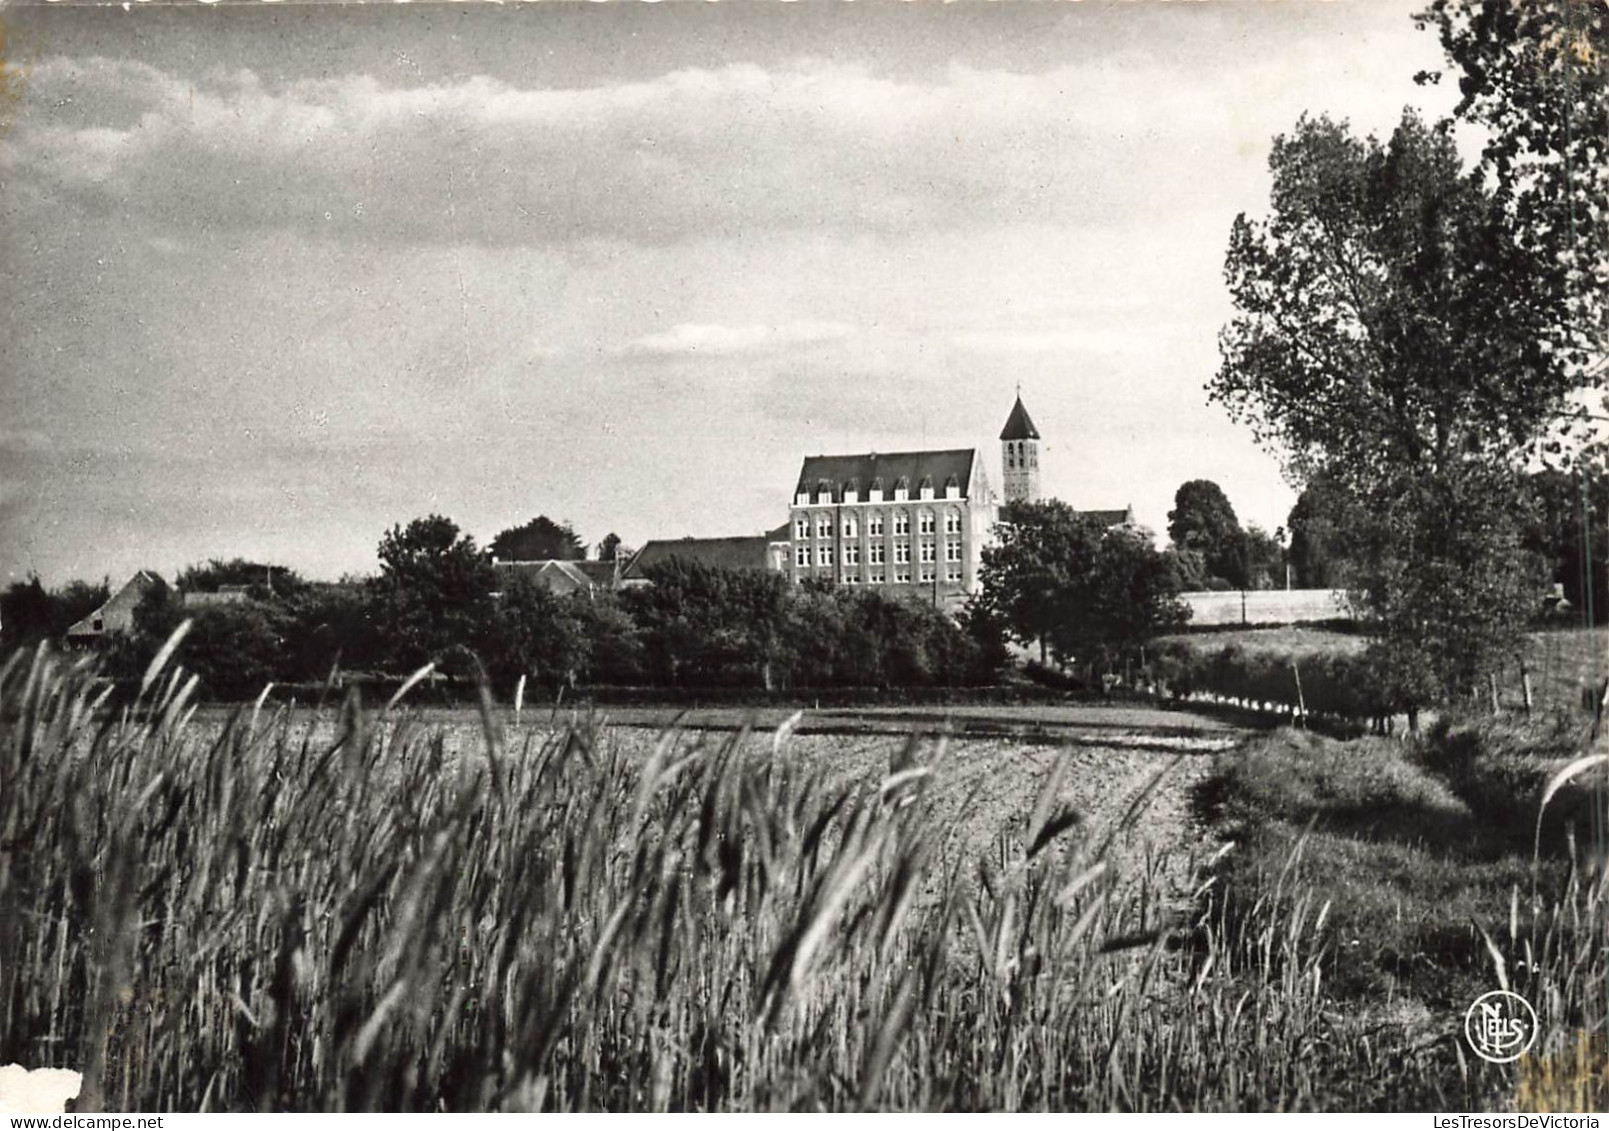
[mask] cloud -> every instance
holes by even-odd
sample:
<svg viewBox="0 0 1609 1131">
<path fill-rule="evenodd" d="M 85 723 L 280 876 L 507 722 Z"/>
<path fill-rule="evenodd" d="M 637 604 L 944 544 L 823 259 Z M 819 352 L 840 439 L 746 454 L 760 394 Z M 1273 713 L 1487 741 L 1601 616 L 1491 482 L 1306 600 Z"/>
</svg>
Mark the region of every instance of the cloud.
<svg viewBox="0 0 1609 1131">
<path fill-rule="evenodd" d="M 71 201 L 107 213 L 141 212 L 174 229 L 277 227 L 373 240 L 514 244 L 609 238 L 658 243 L 709 235 L 737 237 L 769 229 L 907 232 L 949 227 L 1094 220 L 1133 212 L 1124 181 L 1135 166 L 1168 161 L 1170 151 L 1237 128 L 1230 105 L 1111 62 L 1027 75 L 960 66 L 922 80 L 879 76 L 862 67 L 804 59 L 768 69 L 750 63 L 675 71 L 638 81 L 567 89 L 521 87 L 482 75 L 408 87 L 352 74 L 271 85 L 250 71 L 212 71 L 192 81 L 141 63 L 53 56 L 31 71 L 27 108 L 0 149 L 0 164 L 37 200 Z M 1192 187 L 1184 179 L 1161 177 L 1150 187 L 1147 208 L 1188 207 Z"/>
<path fill-rule="evenodd" d="M 628 344 L 621 352 L 634 356 L 679 358 L 689 356 L 722 356 L 772 353 L 792 347 L 842 340 L 855 334 L 855 326 L 837 322 L 796 321 L 780 324 L 729 325 L 697 323 L 681 323 L 664 332 L 647 335 Z"/>
</svg>

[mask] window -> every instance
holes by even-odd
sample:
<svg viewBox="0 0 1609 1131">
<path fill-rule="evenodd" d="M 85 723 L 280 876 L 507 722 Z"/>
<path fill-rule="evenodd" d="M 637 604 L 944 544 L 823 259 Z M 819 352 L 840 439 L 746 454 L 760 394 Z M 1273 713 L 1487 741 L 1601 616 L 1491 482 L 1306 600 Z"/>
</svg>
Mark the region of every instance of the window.
<svg viewBox="0 0 1609 1131">
<path fill-rule="evenodd" d="M 955 535 L 961 533 L 961 516 L 959 511 L 951 510 L 946 513 L 945 520 L 945 530 L 947 534 Z"/>
<path fill-rule="evenodd" d="M 884 563 L 885 559 L 885 546 L 881 543 L 873 543 L 868 546 L 868 562 L 872 565 L 880 565 Z"/>
<path fill-rule="evenodd" d="M 923 541 L 920 545 L 920 560 L 924 563 L 930 563 L 936 561 L 936 547 L 934 543 L 930 541 Z"/>
<path fill-rule="evenodd" d="M 893 529 L 894 536 L 904 536 L 909 534 L 909 516 L 907 512 L 901 511 L 897 511 L 894 516 Z"/>
<path fill-rule="evenodd" d="M 924 500 L 931 500 L 934 496 L 934 491 L 932 482 L 930 478 L 924 478 L 920 485 L 920 497 Z"/>
<path fill-rule="evenodd" d="M 894 544 L 894 560 L 896 564 L 910 563 L 910 547 L 908 543 L 902 542 Z"/>
<path fill-rule="evenodd" d="M 816 500 L 817 504 L 832 503 L 832 491 L 831 484 L 825 480 L 819 480 L 816 489 Z"/>
<path fill-rule="evenodd" d="M 910 582 L 911 578 L 910 568 L 906 567 L 896 567 L 894 571 L 894 582 L 897 584 L 906 584 Z"/>
<path fill-rule="evenodd" d="M 859 583 L 859 575 L 858 570 L 845 567 L 841 579 L 842 583 L 852 585 Z"/>
<path fill-rule="evenodd" d="M 808 491 L 802 490 L 796 494 L 796 505 L 802 506 L 809 504 L 809 495 Z"/>
<path fill-rule="evenodd" d="M 867 534 L 871 537 L 882 537 L 884 533 L 884 520 L 881 512 L 871 512 L 867 518 Z"/>
<path fill-rule="evenodd" d="M 907 501 L 909 492 L 908 482 L 903 476 L 896 483 L 894 489 L 894 499 L 896 502 Z"/>
<path fill-rule="evenodd" d="M 858 502 L 859 493 L 858 480 L 851 480 L 844 488 L 843 502 L 848 503 L 854 503 Z"/>
<path fill-rule="evenodd" d="M 845 539 L 852 539 L 858 537 L 858 525 L 856 517 L 853 513 L 846 513 L 843 518 L 842 527 L 842 534 Z"/>
<path fill-rule="evenodd" d="M 945 561 L 953 563 L 957 563 L 961 561 L 961 542 L 957 539 L 949 539 L 946 544 L 946 556 Z"/>
<path fill-rule="evenodd" d="M 874 478 L 870 486 L 869 493 L 869 501 L 874 502 L 879 502 L 883 501 L 884 492 L 881 478 Z"/>
<path fill-rule="evenodd" d="M 810 551 L 808 546 L 798 546 L 795 552 L 795 563 L 797 568 L 807 568 L 810 564 Z"/>
<path fill-rule="evenodd" d="M 945 484 L 945 499 L 956 499 L 960 497 L 960 486 L 956 477 L 952 475 L 947 480 Z"/>
<path fill-rule="evenodd" d="M 874 566 L 869 569 L 867 579 L 869 584 L 873 584 L 880 585 L 885 583 L 885 571 L 880 567 Z"/>
<path fill-rule="evenodd" d="M 923 583 L 932 583 L 935 579 L 935 573 L 933 565 L 922 565 L 920 572 L 920 581 Z"/>
<path fill-rule="evenodd" d="M 919 516 L 919 530 L 922 535 L 932 535 L 935 530 L 935 516 L 931 511 L 923 510 Z"/>
<path fill-rule="evenodd" d="M 961 583 L 962 579 L 962 569 L 958 566 L 949 566 L 946 570 L 945 579 L 948 583 L 957 584 Z"/>
<path fill-rule="evenodd" d="M 1008 470 L 1014 468 L 1014 461 L 1013 444 L 1008 442 L 1005 447 L 1005 465 Z"/>
<path fill-rule="evenodd" d="M 808 517 L 804 515 L 799 515 L 796 519 L 794 529 L 794 534 L 796 539 L 806 539 L 809 535 L 810 526 Z"/>
<path fill-rule="evenodd" d="M 859 545 L 854 543 L 849 543 L 844 546 L 843 562 L 847 566 L 859 566 Z"/>
<path fill-rule="evenodd" d="M 816 526 L 816 535 L 818 539 L 827 539 L 831 537 L 832 531 L 832 519 L 830 514 L 822 513 L 817 515 Z"/>
<path fill-rule="evenodd" d="M 827 544 L 819 547 L 817 553 L 818 565 L 828 567 L 832 566 L 834 562 L 834 556 L 832 544 Z"/>
</svg>

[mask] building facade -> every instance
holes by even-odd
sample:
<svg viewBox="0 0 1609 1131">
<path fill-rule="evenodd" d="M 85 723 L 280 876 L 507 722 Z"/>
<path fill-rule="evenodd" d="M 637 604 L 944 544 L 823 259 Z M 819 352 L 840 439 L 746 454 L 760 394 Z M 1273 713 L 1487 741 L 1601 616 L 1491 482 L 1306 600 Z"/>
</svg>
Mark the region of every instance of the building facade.
<svg viewBox="0 0 1609 1131">
<path fill-rule="evenodd" d="M 998 501 L 976 448 L 808 457 L 803 461 L 790 508 L 788 574 L 795 583 L 815 579 L 848 586 L 869 586 L 893 595 L 906 595 L 946 607 L 956 605 L 977 588 L 982 551 L 998 514 Z"/>
</svg>

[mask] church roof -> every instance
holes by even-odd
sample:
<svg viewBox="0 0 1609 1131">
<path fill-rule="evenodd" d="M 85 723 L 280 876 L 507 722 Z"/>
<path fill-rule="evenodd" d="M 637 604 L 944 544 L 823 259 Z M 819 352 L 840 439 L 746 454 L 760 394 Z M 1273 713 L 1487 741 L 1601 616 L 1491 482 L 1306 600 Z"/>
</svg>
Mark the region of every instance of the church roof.
<svg viewBox="0 0 1609 1131">
<path fill-rule="evenodd" d="M 895 488 L 903 485 L 915 497 L 924 482 L 940 491 L 952 477 L 960 488 L 963 497 L 970 497 L 976 449 L 959 449 L 806 457 L 794 493 L 808 493 L 813 501 L 821 483 L 828 484 L 834 501 L 842 501 L 845 486 L 854 483 L 862 501 L 873 485 L 879 485 L 889 500 Z"/>
<path fill-rule="evenodd" d="M 1029 439 L 1038 440 L 1040 436 L 1019 395 L 999 438 L 1003 441 L 1011 441 Z"/>
</svg>

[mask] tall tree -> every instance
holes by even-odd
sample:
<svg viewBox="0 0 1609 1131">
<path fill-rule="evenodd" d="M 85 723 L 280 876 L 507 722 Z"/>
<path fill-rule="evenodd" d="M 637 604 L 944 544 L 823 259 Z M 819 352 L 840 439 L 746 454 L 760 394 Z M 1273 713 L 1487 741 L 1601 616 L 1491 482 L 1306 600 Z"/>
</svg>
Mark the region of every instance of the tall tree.
<svg viewBox="0 0 1609 1131">
<path fill-rule="evenodd" d="M 1547 308 L 1554 320 L 1545 338 L 1552 353 L 1575 367 L 1596 358 L 1599 376 L 1607 328 L 1604 297 L 1609 290 L 1609 67 L 1609 5 L 1596 0 L 1434 0 L 1416 19 L 1423 26 L 1433 26 L 1456 73 L 1461 98 L 1456 116 L 1482 127 L 1487 139 L 1480 166 L 1513 230 L 1515 240 L 1539 262 L 1546 284 L 1563 298 Z M 1420 81 L 1437 81 L 1440 75 L 1421 74 Z"/>
<path fill-rule="evenodd" d="M 1224 579 L 1237 587 L 1244 587 L 1246 583 L 1242 549 L 1242 529 L 1233 507 L 1218 484 L 1210 480 L 1199 479 L 1184 482 L 1176 492 L 1174 508 L 1168 513 L 1168 532 L 1174 547 L 1182 553 L 1192 552 L 1200 555 L 1208 575 Z"/>
<path fill-rule="evenodd" d="M 600 542 L 598 546 L 598 557 L 600 561 L 612 562 L 627 555 L 622 552 L 622 538 L 617 534 L 611 531 Z"/>
<path fill-rule="evenodd" d="M 391 662 L 399 667 L 413 667 L 460 649 L 479 649 L 492 614 L 492 593 L 496 587 L 496 573 L 468 535 L 461 535 L 457 524 L 442 516 L 432 515 L 389 530 L 379 543 L 380 574 L 369 581 L 376 621 L 387 640 Z"/>
<path fill-rule="evenodd" d="M 1052 650 L 1061 654 L 1060 631 L 1073 615 L 1075 597 L 1093 567 L 1103 526 L 1097 519 L 1080 515 L 1059 499 L 1040 502 L 1017 502 L 996 526 L 996 543 L 983 549 L 980 576 L 983 598 L 1012 636 L 1025 645 L 1037 643 L 1042 662 Z"/>
<path fill-rule="evenodd" d="M 1289 537 L 1289 557 L 1295 585 L 1302 588 L 1344 588 L 1347 557 L 1346 533 L 1348 517 L 1344 510 L 1348 504 L 1345 492 L 1324 475 L 1315 475 L 1301 491 L 1287 518 Z"/>
<path fill-rule="evenodd" d="M 1464 688 L 1512 639 L 1531 607 L 1522 597 L 1533 564 L 1518 550 L 1519 468 L 1548 432 L 1576 385 L 1577 368 L 1553 348 L 1567 298 L 1556 285 L 1555 270 L 1513 233 L 1510 215 L 1476 176 L 1465 174 L 1446 128 L 1427 126 L 1409 111 L 1387 143 L 1354 137 L 1343 124 L 1303 117 L 1293 132 L 1274 141 L 1272 209 L 1268 220 L 1236 218 L 1225 270 L 1237 314 L 1221 335 L 1222 364 L 1209 392 L 1281 454 L 1298 482 L 1323 472 L 1350 500 L 1359 524 L 1347 536 L 1364 561 L 1354 580 L 1362 610 L 1380 635 L 1433 662 L 1438 695 Z"/>
<path fill-rule="evenodd" d="M 523 525 L 502 530 L 488 546 L 488 553 L 504 561 L 579 560 L 585 559 L 585 545 L 568 522 L 556 522 L 541 514 Z"/>
<path fill-rule="evenodd" d="M 1009 521 L 998 524 L 996 543 L 983 551 L 982 603 L 1021 643 L 1039 642 L 1042 658 L 1048 651 L 1064 661 L 1112 660 L 1140 646 L 1153 636 L 1183 622 L 1185 608 L 1177 601 L 1178 577 L 1175 565 L 1152 545 L 1149 533 L 1131 528 L 1107 526 L 1097 518 L 1079 514 L 1060 501 L 1014 504 Z"/>
</svg>

